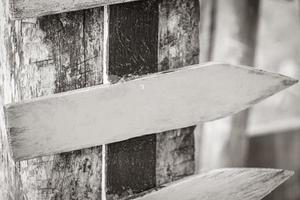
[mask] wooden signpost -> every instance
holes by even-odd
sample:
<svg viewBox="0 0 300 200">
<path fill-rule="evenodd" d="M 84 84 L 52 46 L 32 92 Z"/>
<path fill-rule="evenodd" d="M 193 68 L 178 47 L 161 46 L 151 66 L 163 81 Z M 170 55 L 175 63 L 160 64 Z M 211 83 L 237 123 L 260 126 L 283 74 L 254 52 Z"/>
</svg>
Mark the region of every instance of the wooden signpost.
<svg viewBox="0 0 300 200">
<path fill-rule="evenodd" d="M 6 105 L 1 123 L 1 143 L 6 144 L 6 130 L 15 161 L 21 160 L 17 169 L 10 158 L 11 154 L 5 145 L 3 157 L 8 158 L 10 162 L 0 161 L 0 166 L 10 165 L 4 169 L 4 178 L 0 177 L 0 182 L 5 184 L 4 188 L 13 188 L 7 193 L 0 193 L 0 198 L 17 199 L 126 199 L 130 198 L 147 199 L 240 199 L 259 200 L 292 175 L 289 171 L 265 169 L 222 169 L 191 177 L 166 186 L 160 190 L 144 193 L 142 197 L 138 193 L 184 177 L 194 173 L 194 145 L 193 130 L 196 123 L 217 119 L 240 111 L 279 91 L 298 82 L 288 77 L 253 69 L 249 67 L 217 63 L 203 65 L 192 65 L 199 62 L 199 0 L 179 0 L 143 0 L 139 1 L 131 0 L 2 0 L 0 8 L 1 19 L 0 36 L 1 49 L 5 52 L 0 58 L 4 84 L 3 88 L 5 102 L 18 102 Z M 136 76 L 147 75 L 138 79 L 109 84 L 132 75 Z M 156 74 L 146 75 L 158 71 L 165 71 Z M 9 171 L 16 168 L 16 173 Z M 103 83 L 107 85 L 96 86 Z"/>
<path fill-rule="evenodd" d="M 6 105 L 6 112 L 7 126 L 14 156 L 16 160 L 26 159 L 49 154 L 65 152 L 120 141 L 139 136 L 190 126 L 199 122 L 211 121 L 237 112 L 251 106 L 269 96 L 296 83 L 298 81 L 287 77 L 269 73 L 247 67 L 222 64 L 209 64 L 204 66 L 196 65 L 173 71 L 160 73 L 131 81 L 110 85 L 100 86 L 54 95 L 44 98 Z"/>
</svg>

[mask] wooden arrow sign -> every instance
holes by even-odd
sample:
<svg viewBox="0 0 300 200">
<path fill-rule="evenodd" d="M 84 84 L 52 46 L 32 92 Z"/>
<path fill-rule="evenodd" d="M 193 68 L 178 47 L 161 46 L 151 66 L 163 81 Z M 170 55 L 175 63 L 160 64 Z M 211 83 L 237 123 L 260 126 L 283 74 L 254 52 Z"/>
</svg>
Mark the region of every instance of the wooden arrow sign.
<svg viewBox="0 0 300 200">
<path fill-rule="evenodd" d="M 108 5 L 136 1 L 138 0 L 10 0 L 11 15 L 13 19 L 21 19 L 49 15 L 65 12 L 75 11 L 76 10 L 80 10 Z"/>
<path fill-rule="evenodd" d="M 242 110 L 283 89 L 295 84 L 296 80 L 283 76 L 262 71 L 248 67 L 223 64 L 208 64 L 203 66 L 196 65 L 172 71 L 159 73 L 131 81 L 110 85 L 99 86 L 32 100 L 6 106 L 6 113 L 7 127 L 10 133 L 10 139 L 14 157 L 19 160 L 45 155 L 70 151 L 119 141 L 144 135 L 190 126 L 202 122 L 213 120 L 224 117 Z"/>
<path fill-rule="evenodd" d="M 210 172 L 187 178 L 184 180 L 173 183 L 157 191 L 147 194 L 143 194 L 144 196 L 136 198 L 136 200 L 172 200 L 176 199 L 185 200 L 260 200 L 293 175 L 293 172 L 289 171 L 270 169 L 221 169 L 217 170 L 214 170 Z"/>
</svg>

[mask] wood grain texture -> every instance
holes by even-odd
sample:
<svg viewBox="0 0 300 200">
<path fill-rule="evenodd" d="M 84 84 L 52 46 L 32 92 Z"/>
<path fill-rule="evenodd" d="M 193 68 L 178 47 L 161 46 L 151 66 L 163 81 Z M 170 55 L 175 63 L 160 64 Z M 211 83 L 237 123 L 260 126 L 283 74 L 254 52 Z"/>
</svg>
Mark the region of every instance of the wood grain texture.
<svg viewBox="0 0 300 200">
<path fill-rule="evenodd" d="M 156 152 L 155 153 L 156 138 L 154 134 L 141 137 L 135 138 L 121 142 L 111 144 L 107 145 L 107 199 L 121 199 L 125 198 L 130 195 L 136 194 L 155 187 L 155 174 Z"/>
<path fill-rule="evenodd" d="M 60 13 L 86 9 L 98 7 L 106 5 L 123 3 L 128 2 L 135 1 L 137 0 L 62 0 L 64 1 L 56 0 L 10 0 L 10 12 L 13 19 L 20 19 L 37 17 L 41 16 L 57 14 Z"/>
<path fill-rule="evenodd" d="M 195 158 L 194 157 L 194 137 L 193 133 L 195 128 L 194 126 L 176 130 L 168 131 L 158 134 L 157 135 L 156 153 L 157 157 L 156 166 L 156 182 L 157 186 L 174 181 L 194 173 L 195 164 L 194 163 Z"/>
<path fill-rule="evenodd" d="M 249 137 L 249 150 L 247 162 L 247 166 L 252 167 L 263 167 L 282 168 L 291 170 L 295 171 L 295 175 L 289 180 L 285 183 L 277 190 L 273 192 L 264 199 L 269 200 L 276 200 L 283 199 L 296 200 L 300 198 L 299 188 L 300 186 L 300 175 L 299 177 L 300 169 L 300 164 L 298 160 L 300 152 L 300 131 L 299 127 L 295 129 L 291 129 L 290 127 L 286 127 L 286 129 L 274 129 L 268 132 L 267 131 L 262 135 L 255 135 Z"/>
<path fill-rule="evenodd" d="M 171 200 L 175 199 L 188 200 L 217 200 L 221 199 L 228 200 L 260 200 L 281 184 L 286 181 L 289 177 L 293 175 L 293 172 L 289 171 L 270 169 L 218 169 L 220 170 L 215 170 L 195 176 L 189 177 L 185 179 L 166 186 L 142 197 L 136 198 L 136 200 Z"/>
<path fill-rule="evenodd" d="M 16 102 L 60 92 L 103 83 L 102 82 L 102 65 L 103 15 L 103 8 L 97 8 L 89 10 L 45 17 L 14 21 L 12 41 L 11 60 L 9 72 L 12 79 L 12 87 L 10 88 L 12 100 Z M 101 170 L 102 158 L 101 147 L 95 147 L 95 148 L 82 150 L 72 153 L 38 158 L 18 163 L 23 185 L 23 189 L 28 199 L 75 199 L 73 198 L 99 199 L 101 195 Z"/>
<path fill-rule="evenodd" d="M 158 59 L 158 70 L 160 71 L 182 67 L 199 63 L 199 4 L 198 0 L 176 0 L 172 1 L 168 0 L 164 0 L 159 3 L 159 8 Z M 194 173 L 195 169 L 194 154 L 194 137 L 193 133 L 195 127 L 188 127 L 190 128 L 168 131 L 163 133 L 157 134 L 156 155 L 157 153 L 156 166 L 156 184 L 159 185 L 170 182 Z"/>
<path fill-rule="evenodd" d="M 199 63 L 199 2 L 194 0 L 190 1 L 184 0 L 168 1 L 170 0 L 164 0 L 160 3 L 159 10 L 159 48 L 158 57 L 159 71 L 162 71 L 175 68 L 178 68 Z"/>
<path fill-rule="evenodd" d="M 125 15 L 120 7 L 125 5 L 119 5 L 119 10 L 114 9 L 113 12 L 118 14 L 111 15 L 112 30 L 111 49 L 115 52 L 111 60 L 111 72 L 110 77 L 113 82 L 121 77 L 128 77 L 146 73 L 150 73 L 163 70 L 182 67 L 189 64 L 194 64 L 198 62 L 197 57 L 199 53 L 198 37 L 198 6 L 197 1 L 159 1 L 159 7 L 152 10 L 152 22 L 146 20 L 147 25 L 139 23 L 141 22 L 135 18 L 148 19 L 148 17 L 136 10 L 131 10 L 127 7 L 126 12 L 132 12 L 127 19 L 123 19 Z M 139 163 L 124 169 L 124 165 L 119 164 L 119 168 L 123 168 L 125 178 L 133 181 L 130 185 L 119 183 L 116 178 L 112 178 L 115 188 L 120 188 L 113 192 L 126 190 L 132 193 L 129 188 L 139 188 L 135 191 L 152 187 L 156 183 L 157 185 L 174 180 L 194 172 L 194 148 L 193 127 L 182 130 L 171 131 L 145 137 L 142 140 L 155 145 L 141 148 L 141 154 L 150 159 L 146 160 L 137 160 L 132 163 Z M 119 152 L 109 156 L 112 158 L 116 157 L 126 163 L 128 159 L 139 158 L 139 154 L 133 152 L 131 158 L 117 156 L 122 155 L 122 151 L 129 151 L 140 147 L 136 141 L 140 142 L 141 138 L 136 138 L 119 144 L 114 146 L 115 151 L 119 148 Z M 164 69 L 159 64 L 157 69 L 157 59 L 168 60 L 164 65 Z M 136 177 L 147 177 L 150 181 L 137 179 Z M 145 31 L 140 29 L 145 27 L 146 33 L 142 35 L 136 33 Z M 141 176 L 139 172 L 141 171 L 145 172 L 145 168 L 149 171 Z M 138 183 L 140 187 L 134 187 L 132 183 Z M 134 31 L 127 28 L 132 27 L 133 22 Z M 158 16 L 159 24 L 157 24 L 157 14 Z M 156 167 L 154 162 L 150 163 L 152 161 L 156 161 Z M 132 147 L 124 150 L 128 146 Z M 141 5 L 139 2 L 135 4 Z M 134 176 L 136 180 L 132 180 Z M 157 48 L 157 41 L 159 44 Z M 126 189 L 119 189 L 123 187 Z"/>
<path fill-rule="evenodd" d="M 203 122 L 221 118 L 247 108 L 271 95 L 298 82 L 291 78 L 254 69 L 249 67 L 224 64 L 210 64 L 206 65 L 195 65 L 167 73 L 163 72 L 142 78 L 118 84 L 95 87 L 62 94 L 53 95 L 49 97 L 21 103 L 6 105 L 7 127 L 10 131 L 10 138 L 14 156 L 18 160 L 48 154 L 68 151 L 115 142 L 143 135 L 189 126 L 199 122 Z M 73 116 L 78 116 L 74 121 Z M 255 87 L 256 83 L 261 87 Z M 111 126 L 116 123 L 119 126 Z"/>
<path fill-rule="evenodd" d="M 13 35 L 11 27 L 13 24 L 10 20 L 8 16 L 9 10 L 9 2 L 6 0 L 1 0 L 0 3 L 0 68 L 0 128 L 0 199 L 7 200 L 24 199 L 24 193 L 22 190 L 22 183 L 19 174 L 12 156 L 10 148 L 8 138 L 8 134 L 5 125 L 5 118 L 4 114 L 3 105 L 11 102 L 10 83 L 11 83 L 10 68 L 12 51 L 12 35 Z"/>
<path fill-rule="evenodd" d="M 157 72 L 157 54 L 158 14 L 158 2 L 155 0 L 142 1 L 123 4 L 110 6 L 109 41 L 109 78 L 112 83 L 126 79 L 131 79 L 140 75 Z M 125 198 L 129 195 L 138 193 L 149 189 L 155 187 L 156 139 L 156 135 L 152 134 L 144 137 L 135 138 L 125 141 L 113 144 L 107 145 L 107 199 L 116 199 Z M 136 113 L 136 117 L 139 117 L 134 108 L 125 112 L 122 121 L 113 121 L 109 122 L 109 126 L 115 127 L 116 126 L 121 127 L 118 134 L 122 135 L 123 131 L 128 127 L 122 127 L 127 114 Z M 116 109 L 118 107 L 115 103 L 109 112 L 114 112 L 113 110 L 120 114 Z M 138 101 L 138 96 L 136 96 L 130 101 L 134 102 Z M 135 123 L 133 119 L 129 119 L 128 124 Z M 143 110 L 144 114 L 147 115 L 148 110 Z M 145 105 L 149 104 L 149 100 L 143 104 Z M 110 130 L 105 132 L 111 134 Z M 132 135 L 133 138 L 139 135 Z M 132 137 L 127 137 L 123 139 L 128 139 Z"/>
</svg>

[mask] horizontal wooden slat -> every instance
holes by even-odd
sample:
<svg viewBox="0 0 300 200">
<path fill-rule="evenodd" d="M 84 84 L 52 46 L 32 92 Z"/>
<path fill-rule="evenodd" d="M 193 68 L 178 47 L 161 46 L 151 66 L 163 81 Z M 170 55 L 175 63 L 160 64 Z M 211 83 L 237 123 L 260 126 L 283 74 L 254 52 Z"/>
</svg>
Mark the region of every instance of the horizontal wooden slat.
<svg viewBox="0 0 300 200">
<path fill-rule="evenodd" d="M 136 1 L 138 0 L 10 0 L 11 13 L 12 19 L 20 19 L 48 15 L 72 11 L 85 9 L 97 7 L 106 5 L 122 3 Z"/>
<path fill-rule="evenodd" d="M 20 103 L 7 105 L 5 110 L 6 114 L 7 127 L 10 133 L 10 140 L 15 159 L 20 160 L 48 154 L 65 152 L 115 142 L 144 135 L 190 126 L 200 122 L 208 121 L 224 117 L 242 110 L 287 87 L 296 83 L 297 81 L 287 77 L 258 70 L 248 67 L 223 64 L 208 64 L 206 65 L 195 65 L 172 71 L 159 73 L 138 79 L 113 85 L 100 86 L 54 95 Z"/>
<path fill-rule="evenodd" d="M 271 169 L 217 169 L 204 174 L 191 177 L 185 179 L 171 184 L 159 190 L 135 199 L 138 200 L 172 200 L 176 199 L 185 200 L 255 200 L 260 200 L 285 181 L 294 173 L 290 171 Z"/>
</svg>

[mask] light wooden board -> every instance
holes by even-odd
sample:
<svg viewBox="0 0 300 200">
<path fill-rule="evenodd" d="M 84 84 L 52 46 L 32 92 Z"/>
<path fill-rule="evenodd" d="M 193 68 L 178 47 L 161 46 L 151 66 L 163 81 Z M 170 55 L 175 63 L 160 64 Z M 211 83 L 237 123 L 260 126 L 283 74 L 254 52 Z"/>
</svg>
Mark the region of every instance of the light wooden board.
<svg viewBox="0 0 300 200">
<path fill-rule="evenodd" d="M 202 53 L 204 51 L 200 43 L 199 32 L 200 18 L 200 9 L 199 0 L 161 0 L 159 7 L 159 14 L 158 65 L 159 72 L 161 71 L 183 67 L 199 63 L 200 48 Z M 156 180 L 157 186 L 194 174 L 195 170 L 195 145 L 194 134 L 195 126 L 174 130 L 156 134 Z"/>
<path fill-rule="evenodd" d="M 91 8 L 98 7 L 106 5 L 122 3 L 136 1 L 138 0 L 10 0 L 11 10 L 11 14 L 12 18 L 17 19 L 36 17 L 40 16 L 49 15 L 66 12 Z"/>
<path fill-rule="evenodd" d="M 285 88 L 295 84 L 296 80 L 283 76 L 257 70 L 248 67 L 223 64 L 210 64 L 206 65 L 194 65 L 178 70 L 160 73 L 134 80 L 113 85 L 99 86 L 37 99 L 38 100 L 6 105 L 6 113 L 7 127 L 10 133 L 10 140 L 15 160 L 20 160 L 48 154 L 70 151 L 119 141 L 143 135 L 190 126 L 199 122 L 204 122 L 224 117 L 244 109 Z"/>
<path fill-rule="evenodd" d="M 176 199 L 185 200 L 255 200 L 260 200 L 285 181 L 294 173 L 290 171 L 271 169 L 218 169 L 199 175 L 187 178 L 184 180 L 176 182 L 159 190 L 135 199 L 138 200 L 172 200 Z"/>
</svg>

